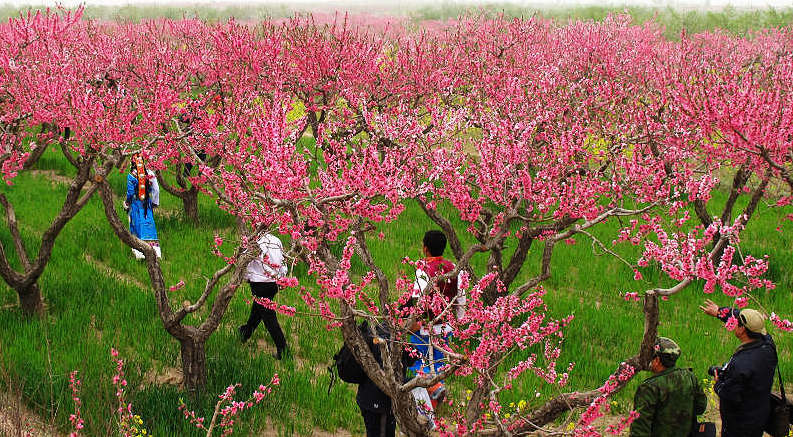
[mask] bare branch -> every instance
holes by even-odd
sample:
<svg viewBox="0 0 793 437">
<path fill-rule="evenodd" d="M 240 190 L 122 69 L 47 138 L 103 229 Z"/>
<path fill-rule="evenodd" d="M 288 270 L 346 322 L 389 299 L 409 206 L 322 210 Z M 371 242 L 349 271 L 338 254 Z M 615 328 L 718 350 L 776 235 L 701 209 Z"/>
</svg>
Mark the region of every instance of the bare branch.
<svg viewBox="0 0 793 437">
<path fill-rule="evenodd" d="M 167 192 L 177 197 L 182 198 L 185 194 L 187 190 L 185 189 L 177 188 L 173 186 L 168 182 L 164 176 L 161 171 L 156 171 L 155 174 L 157 178 L 159 185 Z"/>
<path fill-rule="evenodd" d="M 427 216 L 435 222 L 443 231 L 447 238 L 450 247 L 456 259 L 460 260 L 463 256 L 463 248 L 456 231 L 450 221 L 438 213 L 437 209 L 432 209 L 428 207 L 425 201 L 421 199 L 417 199 L 418 203 Z"/>
<path fill-rule="evenodd" d="M 548 279 L 550 277 L 551 267 L 551 261 L 554 247 L 556 243 L 556 239 L 549 239 L 545 241 L 542 259 L 541 262 L 541 273 L 513 290 L 512 295 L 521 296 L 538 285 L 543 281 Z"/>
<path fill-rule="evenodd" d="M 87 182 L 90 174 L 95 157 L 90 157 L 80 161 L 78 171 L 70 186 L 64 203 L 59 213 L 43 234 L 41 238 L 42 243 L 39 249 L 36 259 L 30 264 L 30 268 L 26 270 L 26 277 L 21 285 L 26 287 L 37 281 L 47 264 L 51 255 L 55 240 L 63 228 L 80 210 L 87 202 L 87 198 L 80 196 L 83 188 Z M 113 165 L 105 162 L 105 168 L 108 172 Z M 92 195 L 94 192 L 89 190 L 88 195 Z"/>
<path fill-rule="evenodd" d="M 23 267 L 26 271 L 30 269 L 30 262 L 19 231 L 14 209 L 4 194 L 0 193 L 0 203 L 5 209 L 9 231 L 12 237 L 15 249 L 22 263 Z"/>
<path fill-rule="evenodd" d="M 196 311 L 202 307 L 211 293 L 215 288 L 220 279 L 230 271 L 235 266 L 232 264 L 226 264 L 224 267 L 214 273 L 212 277 L 207 280 L 203 293 L 195 303 L 184 306 L 175 313 L 174 318 L 174 322 L 180 322 L 188 314 Z"/>
<path fill-rule="evenodd" d="M 383 312 L 387 311 L 389 300 L 389 282 L 387 277 L 382 270 L 382 269 L 377 266 L 366 242 L 366 234 L 362 227 L 362 221 L 359 219 L 356 225 L 356 230 L 354 234 L 356 238 L 359 254 L 362 260 L 370 270 L 374 272 L 378 282 L 380 310 Z"/>
<path fill-rule="evenodd" d="M 160 317 L 167 331 L 179 339 L 187 338 L 184 330 L 180 328 L 179 324 L 174 322 L 174 314 L 167 295 L 165 283 L 153 248 L 133 235 L 129 231 L 122 223 L 118 216 L 113 202 L 112 191 L 106 179 L 98 182 L 99 188 L 98 193 L 104 207 L 105 215 L 111 227 L 118 237 L 128 246 L 144 253 L 146 258 L 147 268 L 154 293 Z"/>
</svg>

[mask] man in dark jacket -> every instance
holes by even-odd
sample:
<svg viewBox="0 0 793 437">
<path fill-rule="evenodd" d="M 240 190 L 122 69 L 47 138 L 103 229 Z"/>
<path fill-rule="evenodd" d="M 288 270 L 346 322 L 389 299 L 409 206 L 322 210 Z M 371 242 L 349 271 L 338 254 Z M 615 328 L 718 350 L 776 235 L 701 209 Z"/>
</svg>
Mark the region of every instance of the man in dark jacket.
<svg viewBox="0 0 793 437">
<path fill-rule="evenodd" d="M 722 422 L 722 437 L 762 437 L 764 426 L 770 414 L 770 396 L 777 359 L 775 344 L 766 331 L 763 315 L 754 309 L 736 309 L 725 307 L 720 308 L 708 299 L 700 308 L 707 314 L 726 322 L 733 316 L 738 322 L 732 333 L 740 340 L 741 344 L 727 363 L 717 372 L 714 390 L 719 397 Z"/>
<path fill-rule="evenodd" d="M 339 375 L 343 380 L 359 384 L 356 399 L 364 421 L 367 437 L 395 437 L 396 420 L 393 412 L 391 399 L 384 393 L 377 386 L 366 374 L 361 365 L 352 356 L 344 362 L 348 363 L 344 367 L 344 375 L 340 367 Z M 367 322 L 363 322 L 359 327 L 362 334 L 377 363 L 382 366 L 379 343 L 384 341 L 388 341 L 391 337 L 388 327 L 381 324 L 377 324 L 374 337 Z M 402 355 L 403 372 L 414 361 L 404 351 Z M 336 356 L 340 356 L 343 352 L 345 347 Z"/>
<path fill-rule="evenodd" d="M 696 377 L 691 370 L 674 367 L 681 351 L 678 345 L 669 338 L 658 337 L 655 344 L 655 353 L 649 367 L 653 375 L 644 381 L 637 389 L 634 401 L 634 408 L 640 415 L 632 424 L 629 437 L 675 437 L 688 435 L 696 416 L 704 412 L 707 405 L 707 399 Z"/>
<path fill-rule="evenodd" d="M 356 400 L 364 420 L 367 437 L 394 437 L 396 424 L 395 418 L 391 404 L 391 399 L 370 379 L 364 374 L 364 379 L 359 385 Z M 382 367 L 382 360 L 379 347 L 375 343 L 368 326 L 364 325 L 361 328 L 364 333 L 364 337 L 378 364 Z M 385 328 L 378 325 L 376 331 L 379 338 L 390 338 Z"/>
</svg>

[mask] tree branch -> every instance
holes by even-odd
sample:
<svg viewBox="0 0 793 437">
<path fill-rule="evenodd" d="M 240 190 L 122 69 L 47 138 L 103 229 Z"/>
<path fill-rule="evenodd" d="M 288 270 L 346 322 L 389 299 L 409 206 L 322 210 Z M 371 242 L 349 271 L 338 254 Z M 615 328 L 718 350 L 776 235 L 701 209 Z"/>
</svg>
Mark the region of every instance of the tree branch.
<svg viewBox="0 0 793 437">
<path fill-rule="evenodd" d="M 530 416 L 514 429 L 514 433 L 523 433 L 533 431 L 551 422 L 564 413 L 573 409 L 589 405 L 602 394 L 599 390 L 591 390 L 586 392 L 573 392 L 561 394 L 550 400 L 539 408 L 531 412 Z M 648 364 L 652 357 L 654 344 L 656 339 L 659 316 L 657 296 L 651 289 L 645 293 L 643 309 L 644 313 L 644 334 L 637 354 L 620 364 L 617 370 L 611 375 L 618 376 L 628 365 L 635 369 L 634 377 L 639 370 L 646 369 Z M 632 378 L 617 379 L 618 385 L 612 394 L 616 393 L 626 386 Z"/>
<path fill-rule="evenodd" d="M 450 221 L 438 213 L 437 209 L 432 209 L 428 207 L 426 202 L 421 199 L 417 199 L 418 203 L 427 216 L 435 222 L 443 231 L 447 238 L 450 247 L 456 259 L 459 260 L 463 257 L 463 248 L 456 231 Z"/>
<path fill-rule="evenodd" d="M 0 193 L 0 203 L 4 207 L 6 214 L 8 227 L 13 240 L 14 246 L 25 271 L 29 270 L 31 265 L 19 231 L 14 209 L 4 194 Z"/>
<path fill-rule="evenodd" d="M 174 315 L 174 322 L 181 322 L 187 314 L 194 312 L 201 308 L 221 278 L 227 274 L 235 266 L 232 264 L 226 264 L 224 267 L 214 273 L 212 277 L 207 280 L 203 293 L 196 302 L 190 305 L 186 305 L 179 309 Z"/>
</svg>

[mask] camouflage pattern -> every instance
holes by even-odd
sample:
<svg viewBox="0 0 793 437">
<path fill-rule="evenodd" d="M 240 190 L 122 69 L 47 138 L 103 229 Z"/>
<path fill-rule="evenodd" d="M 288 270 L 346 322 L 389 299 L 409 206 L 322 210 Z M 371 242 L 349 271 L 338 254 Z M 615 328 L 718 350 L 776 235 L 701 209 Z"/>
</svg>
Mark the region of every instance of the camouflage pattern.
<svg viewBox="0 0 793 437">
<path fill-rule="evenodd" d="M 634 400 L 634 409 L 641 415 L 631 424 L 630 437 L 676 437 L 687 436 L 691 429 L 696 414 L 702 414 L 707 406 L 707 399 L 696 377 L 690 369 L 683 369 L 672 367 L 656 374 L 645 380 L 637 389 Z"/>
<path fill-rule="evenodd" d="M 679 346 L 672 340 L 666 337 L 658 337 L 655 343 L 654 350 L 656 355 L 664 354 L 669 356 L 676 360 L 681 354 L 681 350 Z"/>
</svg>

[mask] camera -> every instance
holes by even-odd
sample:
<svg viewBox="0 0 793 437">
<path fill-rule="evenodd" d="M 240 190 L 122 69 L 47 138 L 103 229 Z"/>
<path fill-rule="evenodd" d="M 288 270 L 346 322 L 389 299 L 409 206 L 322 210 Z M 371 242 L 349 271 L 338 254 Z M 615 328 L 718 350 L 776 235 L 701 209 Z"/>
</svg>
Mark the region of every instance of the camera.
<svg viewBox="0 0 793 437">
<path fill-rule="evenodd" d="M 721 372 L 722 369 L 721 366 L 713 365 L 709 367 L 707 372 L 708 374 L 709 375 L 715 377 L 718 372 Z"/>
</svg>

